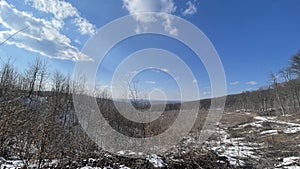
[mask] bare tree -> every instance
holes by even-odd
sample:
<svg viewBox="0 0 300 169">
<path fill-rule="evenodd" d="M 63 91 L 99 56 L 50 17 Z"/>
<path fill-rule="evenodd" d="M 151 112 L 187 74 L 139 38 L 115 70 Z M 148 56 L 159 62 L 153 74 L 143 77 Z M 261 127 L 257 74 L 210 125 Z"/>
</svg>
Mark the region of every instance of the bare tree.
<svg viewBox="0 0 300 169">
<path fill-rule="evenodd" d="M 5 96 L 9 93 L 8 92 L 13 90 L 16 85 L 16 80 L 18 76 L 18 75 L 13 65 L 13 60 L 12 62 L 10 57 L 5 63 L 4 62 L 2 68 L 1 72 L 0 87 L 0 95 Z"/>
<path fill-rule="evenodd" d="M 280 89 L 278 88 L 280 88 L 279 84 L 277 80 L 277 78 L 271 71 L 270 76 L 270 77 L 272 81 L 272 85 L 274 89 L 275 94 L 277 101 L 280 106 L 280 108 L 283 116 L 284 114 L 285 116 L 286 112 L 285 107 L 284 106 L 282 97 L 279 91 Z"/>
<path fill-rule="evenodd" d="M 39 75 L 39 80 L 37 95 L 39 96 L 41 92 L 44 88 L 44 84 L 47 79 L 49 75 L 47 69 L 47 63 L 46 61 L 41 64 L 41 69 Z"/>
<path fill-rule="evenodd" d="M 300 49 L 296 54 L 292 56 L 291 61 L 292 61 L 291 65 L 291 69 L 298 74 L 299 77 L 300 69 Z"/>
<path fill-rule="evenodd" d="M 150 103 L 146 100 L 147 96 L 141 89 L 140 91 L 139 84 L 139 80 L 135 80 L 130 83 L 129 81 L 128 83 L 129 91 L 131 102 L 135 108 L 140 110 L 144 110 L 150 107 Z"/>
<path fill-rule="evenodd" d="M 39 58 L 35 58 L 34 62 L 29 66 L 29 70 L 28 68 L 25 72 L 26 77 L 28 78 L 29 84 L 28 98 L 32 98 L 31 97 L 35 89 L 35 86 L 37 82 L 41 71 L 44 66 L 43 67 L 43 63 L 41 59 Z"/>
</svg>

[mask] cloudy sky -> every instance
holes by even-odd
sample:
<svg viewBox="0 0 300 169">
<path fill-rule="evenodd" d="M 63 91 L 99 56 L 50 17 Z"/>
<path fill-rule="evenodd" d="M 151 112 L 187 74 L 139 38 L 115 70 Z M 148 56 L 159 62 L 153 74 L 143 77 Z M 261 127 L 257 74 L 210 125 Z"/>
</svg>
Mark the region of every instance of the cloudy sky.
<svg viewBox="0 0 300 169">
<path fill-rule="evenodd" d="M 300 1 L 296 0 L 283 1 L 279 0 L 253 0 L 249 1 L 231 0 L 227 1 L 221 0 L 103 0 L 90 0 L 86 1 L 70 0 L 63 1 L 59 0 L 0 0 L 0 42 L 2 42 L 17 31 L 22 30 L 20 33 L 8 40 L 5 44 L 0 46 L 0 57 L 4 59 L 10 56 L 16 59 L 15 63 L 17 68 L 21 70 L 29 64 L 34 58 L 39 57 L 48 61 L 51 71 L 58 70 L 62 72 L 72 74 L 76 62 L 93 62 L 92 58 L 86 55 L 78 54 L 84 46 L 87 40 L 98 32 L 97 30 L 112 21 L 120 17 L 141 12 L 162 12 L 178 16 L 192 23 L 206 34 L 215 47 L 224 66 L 227 79 L 228 93 L 235 93 L 247 90 L 251 90 L 268 84 L 268 74 L 288 65 L 290 57 L 300 49 L 300 9 L 299 11 Z M 186 62 L 195 74 L 195 78 L 186 83 L 195 83 L 199 85 L 201 97 L 209 97 L 211 92 L 209 79 L 205 69 L 201 62 L 197 60 L 195 55 L 184 45 L 170 38 L 152 35 L 146 35 L 133 37 L 117 45 L 108 53 L 99 69 L 98 80 L 105 86 L 109 86 L 112 73 L 121 61 L 135 51 L 147 48 L 161 48 L 173 52 Z M 173 78 L 167 77 L 168 69 L 159 73 L 155 71 L 149 71 L 136 77 L 146 90 L 160 89 L 170 93 L 173 98 L 177 98 L 177 87 L 174 81 L 177 77 Z M 172 25 L 172 20 L 165 16 L 163 24 L 166 32 L 172 35 L 177 35 L 180 30 Z M 136 33 L 148 28 L 144 24 L 151 23 L 152 17 L 134 17 L 141 25 L 136 27 Z"/>
</svg>

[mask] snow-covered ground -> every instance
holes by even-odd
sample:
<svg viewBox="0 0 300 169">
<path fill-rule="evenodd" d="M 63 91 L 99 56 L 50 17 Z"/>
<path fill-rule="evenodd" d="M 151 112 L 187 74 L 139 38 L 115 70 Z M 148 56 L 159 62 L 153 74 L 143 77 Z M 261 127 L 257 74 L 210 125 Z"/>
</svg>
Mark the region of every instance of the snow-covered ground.
<svg viewBox="0 0 300 169">
<path fill-rule="evenodd" d="M 219 136 L 219 140 L 215 140 L 207 141 L 206 143 L 211 149 L 212 150 L 216 152 L 221 156 L 223 156 L 227 158 L 230 163 L 231 164 L 237 166 L 244 166 L 245 164 L 244 160 L 242 160 L 248 158 L 259 159 L 260 157 L 259 153 L 257 155 L 255 150 L 259 149 L 262 145 L 260 144 L 247 142 L 244 138 L 230 138 L 230 135 L 225 131 L 227 130 L 221 129 L 219 128 L 217 133 L 220 137 Z"/>
<path fill-rule="evenodd" d="M 300 132 L 300 127 L 291 127 L 286 129 L 283 131 L 283 132 L 287 134 L 294 134 Z"/>
<path fill-rule="evenodd" d="M 165 167 L 166 164 L 164 162 L 161 158 L 162 157 L 157 156 L 156 154 L 153 154 L 151 155 L 146 158 L 154 167 L 159 168 Z"/>
<path fill-rule="evenodd" d="M 214 139 L 207 141 L 206 144 L 210 149 L 216 152 L 221 156 L 226 157 L 231 164 L 237 166 L 244 166 L 249 160 L 258 162 L 263 157 L 266 150 L 267 145 L 263 142 L 256 142 L 257 138 L 272 137 L 281 134 L 285 134 L 286 139 L 293 139 L 291 136 L 294 134 L 300 134 L 300 124 L 298 123 L 300 120 L 295 119 L 294 121 L 285 121 L 281 120 L 277 117 L 254 116 L 253 120 L 245 123 L 239 124 L 229 129 L 225 126 L 220 125 L 216 131 Z M 282 163 L 278 163 L 273 167 L 284 168 L 300 168 L 299 157 L 287 157 L 283 156 L 277 158 L 282 159 Z M 269 127 L 265 127 L 266 123 L 270 123 L 272 125 Z M 249 139 L 250 136 L 255 138 L 254 140 Z M 238 132 L 237 136 L 233 135 Z M 267 146 L 273 146 L 272 144 Z M 300 138 L 299 136 L 295 138 Z M 229 113 L 226 115 L 230 115 Z M 276 149 L 276 147 L 273 148 Z M 276 159 L 273 160 L 276 161 Z"/>
<path fill-rule="evenodd" d="M 280 168 L 295 169 L 300 169 L 300 157 L 287 157 L 283 159 L 283 162 L 279 163 L 281 164 L 275 165 L 275 167 Z"/>
<path fill-rule="evenodd" d="M 266 144 L 263 140 L 263 138 L 274 137 L 276 142 L 276 136 L 280 135 L 289 139 L 289 137 L 300 140 L 300 119 L 286 118 L 290 120 L 284 118 L 274 117 L 256 116 L 252 114 L 248 113 L 247 116 L 252 117 L 252 120 L 245 122 L 238 123 L 232 126 L 225 126 L 231 123 L 230 122 L 225 124 L 219 123 L 215 132 L 214 137 L 207 141 L 206 141 L 204 145 L 200 144 L 197 138 L 197 135 L 191 134 L 185 137 L 180 145 L 174 148 L 182 154 L 186 154 L 194 149 L 203 148 L 211 150 L 218 154 L 221 157 L 225 157 L 230 164 L 238 167 L 247 165 L 250 160 L 259 162 L 266 152 L 266 147 L 271 146 L 272 150 L 278 147 L 272 147 L 274 145 Z M 294 155 L 278 154 L 273 160 L 275 161 L 272 168 L 277 168 L 300 169 L 300 157 Z M 24 161 L 17 158 L 8 160 L 0 157 L 0 169 L 9 168 L 15 169 L 24 167 Z M 153 154 L 145 157 L 145 161 L 154 167 L 161 168 L 168 166 L 168 165 L 160 155 Z M 140 156 L 144 154 L 130 151 L 130 150 L 118 151 L 119 156 L 126 155 Z M 116 168 L 124 169 L 130 169 L 129 167 L 121 163 L 114 166 L 106 166 L 101 168 L 106 169 Z M 93 167 L 88 164 L 80 169 L 100 169 L 100 167 Z M 54 160 L 47 163 L 47 165 L 54 166 L 60 162 Z M 37 164 L 30 164 L 29 167 L 34 168 Z M 86 161 L 95 161 L 98 159 L 91 159 L 91 158 Z M 226 115 L 229 116 L 236 114 L 234 113 L 228 114 Z M 249 139 L 250 135 L 256 139 Z M 300 141 L 296 144 L 300 147 Z M 237 118 L 232 120 L 238 120 Z M 211 130 L 206 132 L 212 132 Z M 297 155 L 297 152 L 293 153 Z"/>
<path fill-rule="evenodd" d="M 7 160 L 2 157 L 0 157 L 0 169 L 20 169 L 24 167 L 25 165 L 25 161 L 17 159 Z M 163 161 L 161 157 L 155 154 L 154 154 L 147 156 L 146 161 L 148 161 L 153 167 L 158 168 L 162 168 L 166 166 L 167 164 Z M 116 168 L 123 169 L 131 169 L 125 165 L 121 164 L 116 164 L 113 166 L 105 166 L 101 168 L 102 167 L 93 167 L 88 164 L 86 166 L 79 168 L 82 169 L 112 169 L 118 167 Z M 55 168 L 59 162 L 58 160 L 52 160 L 50 161 L 46 162 L 45 161 L 44 166 L 51 166 Z M 30 164 L 29 164 L 28 168 L 37 168 L 38 166 L 34 163 Z M 85 161 L 91 162 L 95 162 L 98 160 L 96 159 L 90 158 Z"/>
</svg>

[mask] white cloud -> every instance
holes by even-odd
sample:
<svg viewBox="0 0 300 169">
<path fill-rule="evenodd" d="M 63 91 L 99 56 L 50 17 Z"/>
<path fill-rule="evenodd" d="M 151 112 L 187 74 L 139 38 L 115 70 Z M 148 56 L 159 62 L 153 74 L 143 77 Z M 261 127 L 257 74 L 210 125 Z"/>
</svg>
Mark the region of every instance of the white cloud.
<svg viewBox="0 0 300 169">
<path fill-rule="evenodd" d="M 173 18 L 172 18 L 167 15 L 162 15 L 164 14 L 160 15 L 163 19 L 164 18 L 165 21 L 162 23 L 164 27 L 166 33 L 167 31 L 169 34 L 177 36 L 178 34 L 178 30 L 175 26 L 174 28 L 172 21 L 173 23 Z"/>
<path fill-rule="evenodd" d="M 197 80 L 195 79 L 194 78 L 193 83 L 197 83 Z"/>
<path fill-rule="evenodd" d="M 52 19 L 52 21 L 51 21 L 54 28 L 57 28 L 55 29 L 59 30 L 63 27 L 64 23 L 64 22 L 56 19 Z"/>
<path fill-rule="evenodd" d="M 211 92 L 209 91 L 204 92 L 202 93 L 204 97 L 205 96 L 210 96 L 211 94 Z"/>
<path fill-rule="evenodd" d="M 191 15 L 195 14 L 197 11 L 197 9 L 195 5 L 190 1 L 189 1 L 185 4 L 188 6 L 183 12 L 183 14 L 184 16 Z"/>
<path fill-rule="evenodd" d="M 255 81 L 250 81 L 245 84 L 249 85 L 257 85 L 257 82 Z"/>
<path fill-rule="evenodd" d="M 168 72 L 169 70 L 165 68 L 161 68 L 160 70 L 164 72 Z"/>
<path fill-rule="evenodd" d="M 95 26 L 90 23 L 89 22 L 89 21 L 84 18 L 79 17 L 81 18 L 76 18 L 74 21 L 75 25 L 79 26 L 78 27 L 78 31 L 83 35 L 94 35 L 96 31 L 95 30 Z"/>
<path fill-rule="evenodd" d="M 156 84 L 156 82 L 154 81 L 147 81 L 144 83 L 151 84 Z"/>
<path fill-rule="evenodd" d="M 74 42 L 80 45 L 82 44 L 80 40 L 76 39 L 75 38 Z"/>
<path fill-rule="evenodd" d="M 77 10 L 69 3 L 64 1 L 54 0 L 37 0 L 39 1 L 33 0 L 28 0 L 24 1 L 28 4 L 30 3 L 32 7 L 33 7 L 41 11 L 48 13 L 52 13 L 56 19 L 61 20 L 65 19 L 69 17 L 73 17 L 77 15 Z"/>
<path fill-rule="evenodd" d="M 131 15 L 132 14 L 142 13 L 149 12 L 161 12 L 170 14 L 175 12 L 176 11 L 176 7 L 174 1 L 172 0 L 123 0 L 123 7 L 127 9 Z M 152 20 L 152 16 L 139 18 L 138 15 L 136 19 L 143 22 L 149 22 Z"/>
<path fill-rule="evenodd" d="M 98 88 L 100 91 L 111 90 L 112 86 L 108 85 L 102 85 L 99 87 Z"/>
<path fill-rule="evenodd" d="M 176 6 L 173 0 L 123 0 L 123 7 L 128 10 L 129 14 L 133 15 L 136 14 L 148 12 L 157 12 L 161 14 L 159 14 L 135 15 L 135 19 L 139 22 L 143 24 L 141 28 L 139 25 L 136 29 L 136 33 L 141 33 L 143 29 L 144 30 L 147 30 L 147 24 L 151 23 L 156 22 L 158 17 L 164 20 L 165 21 L 161 24 L 164 26 L 165 31 L 169 33 L 169 34 L 176 35 L 178 34 L 178 30 L 172 26 L 172 18 L 171 18 L 167 15 L 161 13 L 173 14 L 176 10 Z"/>
<path fill-rule="evenodd" d="M 131 76 L 129 75 L 134 75 L 138 73 L 138 71 L 137 70 L 133 70 L 135 71 L 127 72 L 127 75 Z M 126 83 L 127 83 L 127 82 L 126 81 Z"/>
<path fill-rule="evenodd" d="M 27 27 L 27 29 L 19 33 L 12 38 L 8 41 L 6 43 L 10 45 L 15 45 L 20 48 L 46 56 L 52 58 L 64 59 L 76 61 L 91 61 L 92 59 L 82 54 L 79 54 L 79 50 L 75 47 L 71 45 L 71 40 L 66 36 L 60 33 L 58 29 L 64 24 L 57 20 L 48 20 L 34 17 L 32 14 L 22 11 L 17 10 L 14 6 L 9 4 L 3 0 L 0 0 L 0 23 L 6 30 L 0 32 L 0 41 L 3 41 L 11 35 L 19 30 Z"/>
<path fill-rule="evenodd" d="M 60 0 L 28 0 L 24 1 L 28 4 L 31 4 L 32 7 L 38 10 L 43 12 L 52 14 L 55 19 L 56 22 L 60 22 L 60 29 L 63 25 L 62 21 L 67 18 L 71 18 L 73 19 L 73 23 L 77 26 L 79 32 L 83 35 L 93 35 L 95 32 L 95 26 L 85 19 L 86 18 L 81 17 L 77 9 L 74 7 L 68 2 Z"/>
<path fill-rule="evenodd" d="M 231 82 L 230 85 L 238 85 L 239 83 L 239 81 L 234 81 L 236 82 Z"/>
</svg>

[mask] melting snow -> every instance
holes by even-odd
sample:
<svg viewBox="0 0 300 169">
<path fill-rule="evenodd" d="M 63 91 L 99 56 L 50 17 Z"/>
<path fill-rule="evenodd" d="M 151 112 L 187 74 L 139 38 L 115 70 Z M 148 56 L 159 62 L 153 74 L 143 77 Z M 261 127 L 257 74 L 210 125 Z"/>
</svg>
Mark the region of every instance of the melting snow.
<svg viewBox="0 0 300 169">
<path fill-rule="evenodd" d="M 209 142 L 211 149 L 216 152 L 221 156 L 226 156 L 231 165 L 240 166 L 244 166 L 245 162 L 241 159 L 246 158 L 250 158 L 257 159 L 261 157 L 255 153 L 255 150 L 260 148 L 261 144 L 252 143 L 248 142 L 245 141 L 245 138 L 229 138 L 229 134 L 224 130 L 223 129 L 219 129 L 220 139 L 220 141 L 213 141 Z"/>
<path fill-rule="evenodd" d="M 12 169 L 16 169 L 23 168 L 25 165 L 23 160 L 21 160 L 16 157 L 12 157 L 12 159 L 10 160 L 5 160 L 5 159 L 1 157 L 0 162 L 0 168 L 3 169 L 7 168 Z"/>
<path fill-rule="evenodd" d="M 289 134 L 294 134 L 298 132 L 300 132 L 300 127 L 290 127 L 292 128 L 288 128 L 283 131 L 284 133 Z"/>
<path fill-rule="evenodd" d="M 263 127 L 261 123 L 261 120 L 260 122 L 256 122 L 244 124 L 239 126 L 239 128 L 244 128 L 249 126 L 259 128 Z"/>
<path fill-rule="evenodd" d="M 143 154 L 144 153 L 140 152 L 137 153 L 130 150 L 122 150 L 118 152 L 117 153 L 117 154 L 122 155 L 129 155 L 130 157 L 130 155 L 134 156 L 135 155 L 142 156 Z"/>
<path fill-rule="evenodd" d="M 282 163 L 278 165 L 274 166 L 277 167 L 281 167 L 288 168 L 293 169 L 291 168 L 296 169 L 296 168 L 298 169 L 300 168 L 299 166 L 294 166 L 296 165 L 300 165 L 300 157 L 286 157 L 288 158 L 284 158 Z"/>
<path fill-rule="evenodd" d="M 159 167 L 160 168 L 165 167 L 165 163 L 164 162 L 161 158 L 162 157 L 160 157 L 155 154 L 152 155 L 147 157 L 147 160 L 155 167 Z"/>
<path fill-rule="evenodd" d="M 267 121 L 276 119 L 278 117 L 265 117 L 257 116 L 253 118 L 260 121 Z"/>
<path fill-rule="evenodd" d="M 262 135 L 274 135 L 278 134 L 278 130 L 267 130 L 260 133 Z"/>
<path fill-rule="evenodd" d="M 118 169 L 129 169 L 131 168 L 124 166 L 126 165 L 121 165 L 119 166 L 120 168 Z"/>
</svg>

